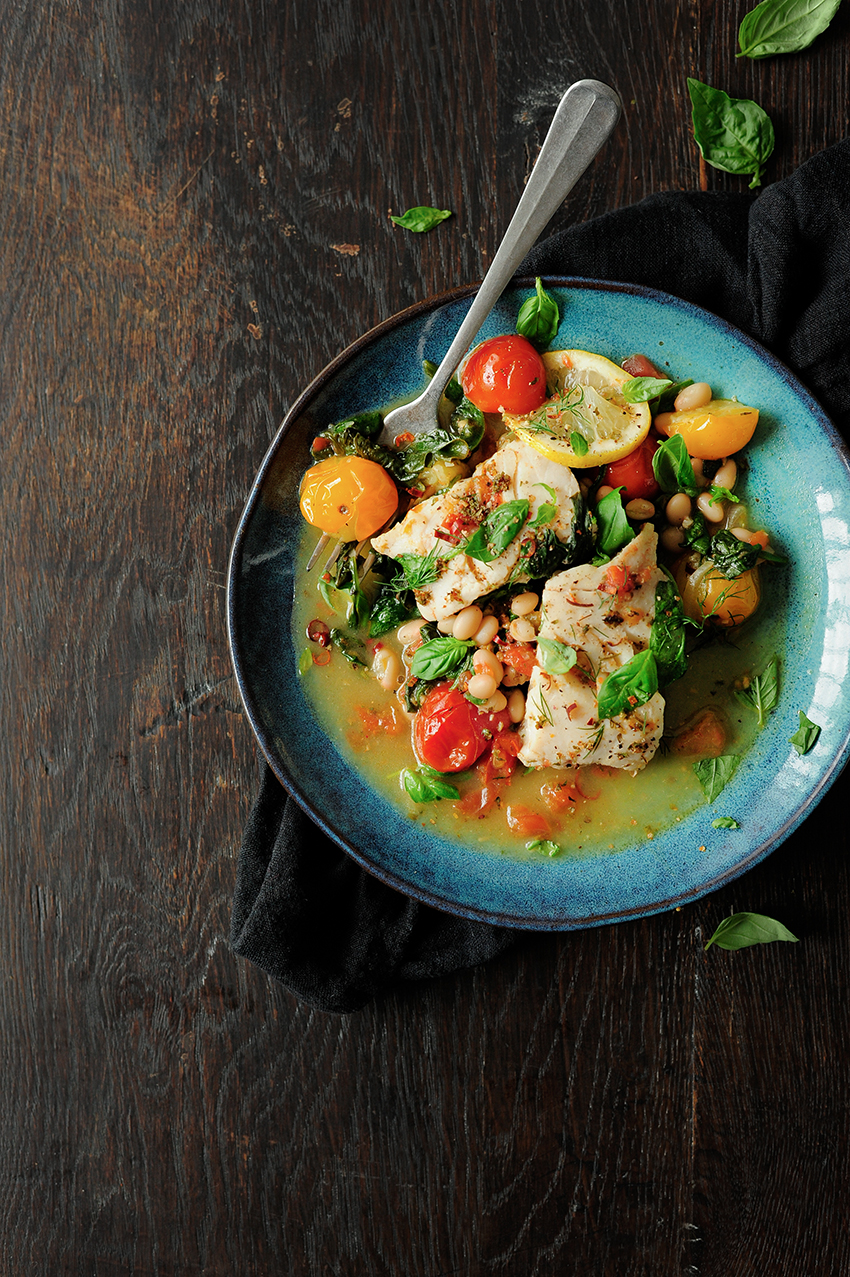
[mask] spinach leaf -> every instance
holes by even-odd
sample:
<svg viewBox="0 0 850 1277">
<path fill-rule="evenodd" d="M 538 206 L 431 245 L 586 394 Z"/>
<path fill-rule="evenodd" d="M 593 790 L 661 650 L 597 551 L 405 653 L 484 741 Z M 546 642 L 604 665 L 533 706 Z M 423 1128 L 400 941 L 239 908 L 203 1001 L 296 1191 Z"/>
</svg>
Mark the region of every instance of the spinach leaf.
<svg viewBox="0 0 850 1277">
<path fill-rule="evenodd" d="M 443 393 L 452 403 L 456 405 L 460 404 L 464 397 L 463 390 L 456 376 L 452 376 L 447 384 Z M 438 365 L 431 360 L 425 359 L 422 362 L 423 370 L 428 378 L 432 379 L 437 370 Z"/>
<path fill-rule="evenodd" d="M 653 455 L 653 471 L 656 479 L 663 491 L 671 493 L 684 492 L 694 498 L 699 491 L 692 463 L 687 451 L 687 447 L 681 435 L 673 435 L 662 442 Z"/>
<path fill-rule="evenodd" d="M 370 438 L 376 436 L 381 430 L 383 423 L 383 418 L 381 412 L 375 410 L 358 414 L 335 423 L 322 433 L 327 437 L 334 438 L 350 430 L 355 430 L 360 434 Z"/>
<path fill-rule="evenodd" d="M 451 429 L 439 427 L 434 430 L 416 436 L 413 441 L 391 455 L 391 459 L 386 467 L 401 486 L 409 486 L 425 468 L 431 466 L 439 457 L 464 460 L 470 455 L 471 449 L 469 442 Z"/>
<path fill-rule="evenodd" d="M 753 945 L 777 941 L 798 942 L 798 938 L 791 933 L 785 926 L 776 920 L 767 916 L 750 912 L 740 912 L 727 917 L 720 923 L 705 947 L 705 951 L 713 944 L 730 951 L 736 951 Z"/>
<path fill-rule="evenodd" d="M 741 51 L 735 56 L 756 59 L 803 50 L 826 30 L 839 8 L 840 0 L 763 0 L 741 21 L 738 36 Z"/>
<path fill-rule="evenodd" d="M 411 674 L 418 679 L 433 681 L 458 672 L 467 660 L 470 648 L 475 646 L 474 640 L 461 640 L 449 635 L 442 635 L 424 643 L 413 652 L 410 666 Z"/>
<path fill-rule="evenodd" d="M 356 639 L 337 628 L 331 628 L 330 633 L 331 640 L 348 663 L 354 668 L 367 668 L 363 646 Z"/>
<path fill-rule="evenodd" d="M 721 755 L 715 758 L 700 759 L 693 763 L 693 769 L 707 798 L 708 802 L 712 803 L 722 791 L 731 779 L 740 762 L 740 757 L 736 755 Z"/>
<path fill-rule="evenodd" d="M 761 547 L 739 540 L 730 530 L 722 530 L 713 535 L 707 553 L 719 571 L 729 580 L 735 579 L 755 566 L 761 554 Z"/>
<path fill-rule="evenodd" d="M 422 804 L 432 801 L 437 801 L 444 798 L 456 800 L 460 797 L 458 787 L 445 780 L 443 774 L 422 764 L 417 770 L 403 769 L 400 776 L 404 789 L 415 803 Z"/>
<path fill-rule="evenodd" d="M 532 852 L 538 852 L 553 857 L 560 854 L 562 849 L 558 843 L 552 840 L 543 839 L 542 837 L 538 837 L 531 840 L 526 843 L 526 850 Z"/>
<path fill-rule="evenodd" d="M 683 676 L 687 670 L 685 619 L 681 597 L 672 581 L 666 579 L 659 582 L 656 588 L 654 615 L 650 635 L 650 649 L 656 660 L 659 685 L 663 686 Z"/>
<path fill-rule="evenodd" d="M 414 206 L 400 216 L 391 216 L 391 221 L 405 229 L 418 233 L 426 232 L 453 215 L 451 210 L 441 210 L 428 206 Z"/>
<path fill-rule="evenodd" d="M 449 421 L 449 426 L 469 447 L 470 454 L 481 444 L 485 430 L 485 422 L 483 412 L 467 398 L 462 395 Z"/>
<path fill-rule="evenodd" d="M 680 391 L 693 384 L 693 379 L 689 378 L 670 383 L 658 396 L 656 400 L 650 401 L 650 406 L 653 413 L 670 410 L 674 407 L 674 402 Z"/>
<path fill-rule="evenodd" d="M 634 532 L 627 518 L 623 507 L 620 488 L 616 488 L 601 499 L 596 505 L 596 517 L 598 528 L 596 547 L 598 553 L 610 558 L 634 539 Z"/>
<path fill-rule="evenodd" d="M 460 548 L 462 552 L 478 561 L 488 563 L 493 561 L 504 552 L 521 530 L 529 512 L 529 500 L 524 498 L 501 504 L 491 511 L 472 535 Z"/>
<path fill-rule="evenodd" d="M 750 189 L 760 186 L 763 169 L 773 151 L 775 142 L 773 124 L 762 108 L 749 99 L 734 99 L 724 92 L 689 77 L 687 81 L 691 101 L 694 137 L 705 161 L 711 166 L 733 174 L 751 176 Z"/>
<path fill-rule="evenodd" d="M 740 829 L 740 824 L 734 818 L 723 816 L 725 817 L 718 817 L 712 821 L 712 827 L 717 828 Z"/>
<path fill-rule="evenodd" d="M 553 340 L 558 330 L 560 318 L 558 305 L 552 296 L 543 289 L 541 280 L 538 276 L 535 281 L 536 295 L 529 298 L 521 305 L 518 315 L 516 329 L 517 333 L 529 340 L 540 349 L 547 347 Z"/>
<path fill-rule="evenodd" d="M 356 541 L 347 544 L 330 569 L 320 576 L 317 583 L 320 594 L 332 611 L 344 616 L 347 624 L 354 629 L 360 628 L 369 616 L 369 601 L 360 583 Z"/>
<path fill-rule="evenodd" d="M 788 740 L 801 756 L 807 754 L 814 746 L 821 732 L 821 727 L 808 718 L 804 711 L 799 711 L 799 728 Z"/>
<path fill-rule="evenodd" d="M 738 693 L 739 698 L 754 709 L 758 715 L 758 727 L 763 729 L 768 714 L 776 707 L 779 699 L 779 658 L 774 654 L 762 674 L 754 677 L 749 686 Z"/>
<path fill-rule="evenodd" d="M 669 389 L 672 385 L 671 379 L 667 378 L 640 377 L 629 380 L 620 387 L 620 392 L 626 401 L 634 404 L 648 402 L 660 396 L 662 392 Z"/>
<path fill-rule="evenodd" d="M 658 689 L 658 671 L 655 657 L 649 648 L 632 657 L 627 663 L 607 677 L 600 690 L 598 701 L 598 712 L 600 720 L 624 713 L 628 714 L 634 709 L 650 700 Z"/>
<path fill-rule="evenodd" d="M 369 631 L 370 636 L 375 638 L 396 629 L 418 613 L 411 591 L 405 589 L 398 593 L 390 583 L 383 583 L 379 588 L 371 609 Z"/>
<path fill-rule="evenodd" d="M 543 527 L 532 534 L 524 535 L 520 544 L 520 555 L 511 576 L 511 587 L 522 579 L 526 581 L 551 576 L 558 570 L 571 562 L 569 546 L 561 541 L 551 527 Z"/>
<path fill-rule="evenodd" d="M 707 522 L 701 512 L 697 510 L 692 514 L 693 522 L 690 528 L 683 528 L 684 537 L 683 542 L 684 547 L 692 548 L 705 557 L 709 557 L 712 538 Z"/>
<path fill-rule="evenodd" d="M 567 674 L 576 663 L 577 655 L 574 649 L 556 640 L 540 638 L 537 644 L 537 655 L 538 663 L 545 672 L 555 674 Z"/>
</svg>

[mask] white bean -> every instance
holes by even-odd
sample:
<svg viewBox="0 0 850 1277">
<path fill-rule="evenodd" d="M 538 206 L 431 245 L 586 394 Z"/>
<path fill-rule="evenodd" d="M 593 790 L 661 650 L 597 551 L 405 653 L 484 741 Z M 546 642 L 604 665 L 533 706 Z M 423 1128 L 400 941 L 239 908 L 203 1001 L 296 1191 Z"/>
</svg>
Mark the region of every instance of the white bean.
<svg viewBox="0 0 850 1277">
<path fill-rule="evenodd" d="M 596 493 L 596 498 L 597 504 L 604 497 L 614 490 L 610 485 L 600 485 Z"/>
<path fill-rule="evenodd" d="M 705 476 L 703 472 L 703 459 L 696 457 L 691 457 L 692 467 L 696 478 L 697 486 L 702 488 L 707 486 L 709 481 Z"/>
<path fill-rule="evenodd" d="M 708 521 L 712 523 L 721 523 L 725 516 L 725 512 L 723 500 L 713 500 L 708 492 L 702 492 L 697 499 L 697 506 L 699 510 Z"/>
<path fill-rule="evenodd" d="M 505 709 L 507 703 L 507 699 L 501 691 L 497 690 L 486 700 L 484 705 L 480 707 L 483 711 L 493 714 L 500 712 Z"/>
<path fill-rule="evenodd" d="M 507 699 L 507 707 L 510 718 L 512 722 L 517 723 L 521 721 L 524 716 L 525 710 L 525 696 L 519 688 L 515 688 Z"/>
<path fill-rule="evenodd" d="M 691 513 L 692 505 L 690 497 L 685 493 L 678 493 L 670 497 L 665 508 L 665 514 L 668 521 L 671 525 L 680 525 Z"/>
<path fill-rule="evenodd" d="M 707 405 L 712 400 L 712 391 L 710 385 L 705 382 L 696 382 L 680 391 L 674 401 L 674 410 L 683 412 L 698 409 Z"/>
<path fill-rule="evenodd" d="M 497 617 L 493 615 L 486 615 L 479 628 L 473 636 L 475 643 L 481 646 L 485 646 L 493 641 L 499 629 L 499 621 Z"/>
<path fill-rule="evenodd" d="M 512 612 L 517 616 L 523 616 L 535 610 L 539 601 L 539 596 L 533 592 L 525 592 L 516 596 L 512 599 L 510 607 Z"/>
<path fill-rule="evenodd" d="M 655 509 L 654 504 L 649 500 L 641 498 L 634 498 L 627 503 L 625 507 L 625 512 L 628 518 L 637 521 L 645 521 L 650 519 L 655 515 Z"/>
<path fill-rule="evenodd" d="M 467 684 L 467 690 L 470 696 L 478 700 L 487 700 L 497 692 L 497 682 L 491 674 L 487 673 L 481 673 L 473 676 Z"/>
<path fill-rule="evenodd" d="M 740 540 L 748 544 L 752 544 L 752 531 L 744 527 L 735 527 L 731 529 L 733 535 Z"/>
<path fill-rule="evenodd" d="M 452 633 L 454 637 L 463 640 L 470 639 L 481 625 L 483 614 L 480 608 L 475 605 L 471 605 L 464 608 L 455 615 Z"/>
<path fill-rule="evenodd" d="M 399 641 L 406 646 L 414 642 L 419 637 L 421 629 L 426 622 L 423 617 L 407 622 L 398 629 L 397 636 Z"/>
<path fill-rule="evenodd" d="M 445 635 L 452 635 L 454 631 L 455 615 L 452 615 L 437 622 L 437 628 L 439 632 Z"/>
<path fill-rule="evenodd" d="M 684 535 L 682 527 L 672 526 L 667 528 L 661 533 L 660 540 L 665 549 L 675 552 L 681 548 L 684 540 Z"/>
<path fill-rule="evenodd" d="M 511 621 L 509 629 L 511 636 L 518 642 L 530 642 L 536 639 L 537 635 L 532 622 L 523 617 Z"/>
<path fill-rule="evenodd" d="M 494 653 L 484 648 L 478 648 L 473 655 L 473 668 L 477 674 L 486 673 L 492 676 L 496 681 L 497 686 L 501 681 L 504 673 L 503 666 Z"/>
<path fill-rule="evenodd" d="M 400 658 L 391 648 L 383 647 L 375 652 L 372 667 L 373 672 L 382 688 L 388 691 L 393 690 L 397 685 L 402 677 L 402 664 Z"/>
<path fill-rule="evenodd" d="M 737 463 L 732 459 L 725 459 L 722 465 L 718 470 L 713 481 L 716 485 L 732 490 L 734 487 L 737 477 Z"/>
</svg>

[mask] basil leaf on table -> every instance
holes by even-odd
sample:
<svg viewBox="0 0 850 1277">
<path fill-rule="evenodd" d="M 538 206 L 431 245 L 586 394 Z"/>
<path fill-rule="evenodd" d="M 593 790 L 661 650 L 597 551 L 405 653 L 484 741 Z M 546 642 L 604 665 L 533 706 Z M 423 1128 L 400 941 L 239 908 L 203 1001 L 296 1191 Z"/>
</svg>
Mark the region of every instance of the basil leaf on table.
<svg viewBox="0 0 850 1277">
<path fill-rule="evenodd" d="M 667 378 L 640 377 L 629 380 L 620 387 L 620 392 L 626 402 L 635 404 L 647 402 L 654 399 L 670 388 L 673 383 Z"/>
<path fill-rule="evenodd" d="M 596 506 L 597 536 L 596 548 L 598 553 L 610 558 L 634 539 L 634 532 L 628 520 L 623 507 L 620 488 L 616 488 L 602 498 Z"/>
<path fill-rule="evenodd" d="M 654 475 L 663 491 L 671 493 L 685 492 L 693 498 L 699 491 L 693 466 L 683 438 L 676 434 L 663 441 L 654 453 L 652 461 Z"/>
<path fill-rule="evenodd" d="M 600 720 L 629 712 L 649 701 L 658 690 L 658 677 L 656 660 L 651 650 L 647 649 L 632 657 L 627 663 L 607 677 L 600 690 L 598 701 L 598 715 Z"/>
<path fill-rule="evenodd" d="M 806 48 L 827 29 L 839 8 L 840 0 L 764 0 L 741 21 L 738 36 L 740 51 L 736 56 L 756 59 L 798 51 Z"/>
<path fill-rule="evenodd" d="M 798 938 L 791 933 L 783 924 L 768 916 L 750 912 L 741 912 L 724 919 L 704 947 L 705 951 L 713 944 L 726 950 L 735 951 L 754 945 L 779 941 L 798 942 Z"/>
<path fill-rule="evenodd" d="M 541 278 L 537 277 L 535 281 L 535 295 L 523 302 L 519 310 L 516 327 L 517 332 L 542 350 L 552 342 L 558 330 L 560 319 L 558 305 L 552 296 L 543 289 Z"/>
<path fill-rule="evenodd" d="M 753 678 L 749 686 L 738 691 L 739 698 L 754 709 L 758 715 L 758 727 L 763 729 L 768 714 L 777 706 L 779 698 L 779 658 L 775 654 L 770 660 L 762 673 Z"/>
<path fill-rule="evenodd" d="M 713 802 L 722 791 L 731 779 L 740 762 L 740 755 L 721 755 L 715 758 L 700 759 L 693 763 L 693 769 L 697 777 L 709 803 Z"/>
<path fill-rule="evenodd" d="M 391 216 L 391 221 L 405 229 L 418 233 L 426 232 L 453 215 L 451 210 L 441 210 L 428 206 L 414 206 L 400 216 Z"/>
<path fill-rule="evenodd" d="M 724 92 L 689 77 L 687 81 L 691 101 L 694 138 L 706 163 L 716 168 L 736 175 L 751 176 L 750 189 L 760 186 L 764 167 L 773 151 L 775 143 L 774 130 L 769 116 L 753 100 L 732 98 Z"/>
<path fill-rule="evenodd" d="M 807 754 L 814 746 L 821 732 L 821 727 L 808 718 L 804 711 L 799 711 L 799 726 L 797 731 L 788 739 L 800 756 Z"/>
<path fill-rule="evenodd" d="M 537 644 L 537 657 L 538 663 L 545 672 L 555 674 L 567 674 L 577 662 L 577 654 L 574 649 L 556 640 L 540 638 Z"/>
<path fill-rule="evenodd" d="M 422 764 L 417 770 L 403 769 L 400 775 L 404 789 L 415 803 L 422 804 L 432 801 L 437 801 L 443 798 L 457 800 L 460 796 L 457 786 L 445 780 L 443 774 Z"/>
<path fill-rule="evenodd" d="M 460 545 L 461 552 L 481 562 L 490 563 L 504 552 L 521 530 L 529 512 L 529 500 L 524 498 L 501 504 L 489 513 L 465 544 Z"/>
<path fill-rule="evenodd" d="M 410 664 L 411 673 L 415 678 L 430 681 L 436 680 L 457 672 L 467 659 L 469 648 L 475 645 L 473 640 L 461 640 L 449 635 L 442 635 L 423 644 L 414 651 Z"/>
</svg>

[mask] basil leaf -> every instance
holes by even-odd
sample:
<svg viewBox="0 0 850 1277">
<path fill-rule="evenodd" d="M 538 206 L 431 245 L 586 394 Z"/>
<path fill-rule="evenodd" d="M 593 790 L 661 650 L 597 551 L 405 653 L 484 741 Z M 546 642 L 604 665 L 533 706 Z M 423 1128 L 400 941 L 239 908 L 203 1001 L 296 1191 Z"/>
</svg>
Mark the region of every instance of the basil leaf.
<svg viewBox="0 0 850 1277">
<path fill-rule="evenodd" d="M 748 99 L 734 99 L 724 92 L 689 77 L 687 81 L 691 101 L 694 138 L 706 163 L 721 170 L 737 175 L 751 175 L 750 189 L 760 186 L 763 169 L 773 151 L 775 142 L 773 126 L 767 114 L 755 102 Z"/>
<path fill-rule="evenodd" d="M 658 677 L 655 657 L 649 648 L 632 657 L 627 663 L 607 677 L 600 690 L 598 701 L 598 714 L 600 719 L 610 718 L 623 713 L 627 713 L 650 700 L 658 689 Z"/>
<path fill-rule="evenodd" d="M 503 553 L 521 530 L 529 512 L 529 500 L 524 498 L 500 504 L 489 513 L 467 542 L 460 547 L 462 552 L 478 561 L 488 563 L 493 561 Z"/>
<path fill-rule="evenodd" d="M 619 390 L 626 402 L 634 404 L 648 402 L 657 397 L 671 386 L 673 382 L 668 378 L 641 377 L 632 379 L 624 383 Z"/>
<path fill-rule="evenodd" d="M 536 293 L 522 304 L 518 313 L 516 332 L 541 349 L 549 345 L 557 333 L 560 320 L 558 305 L 552 296 L 543 289 L 541 279 L 537 277 L 535 283 Z"/>
<path fill-rule="evenodd" d="M 456 800 L 460 797 L 458 787 L 443 779 L 443 774 L 423 765 L 418 770 L 403 769 L 400 775 L 404 789 L 415 803 L 422 804 L 432 801 L 437 801 L 444 798 Z"/>
<path fill-rule="evenodd" d="M 661 443 L 654 453 L 652 462 L 654 475 L 663 491 L 673 493 L 684 492 L 694 498 L 699 491 L 692 463 L 683 438 L 679 435 L 673 435 Z"/>
<path fill-rule="evenodd" d="M 838 9 L 841 0 L 763 0 L 741 22 L 738 35 L 740 50 L 736 57 L 746 56 L 754 59 L 803 50 L 827 29 Z"/>
<path fill-rule="evenodd" d="M 718 828 L 738 829 L 742 826 L 733 818 L 724 816 L 717 818 L 712 821 L 712 828 Z"/>
<path fill-rule="evenodd" d="M 428 206 L 414 206 L 399 217 L 391 216 L 391 221 L 400 226 L 416 233 L 423 233 L 430 230 L 441 222 L 452 216 L 452 210 L 441 210 Z"/>
<path fill-rule="evenodd" d="M 713 505 L 722 500 L 728 500 L 735 504 L 739 503 L 739 498 L 727 487 L 712 483 L 710 489 L 709 504 Z"/>
<path fill-rule="evenodd" d="M 472 640 L 461 640 L 449 635 L 442 635 L 423 644 L 414 651 L 411 660 L 410 671 L 415 678 L 433 681 L 457 672 L 467 659 L 468 649 L 475 644 Z"/>
<path fill-rule="evenodd" d="M 751 706 L 757 712 L 759 728 L 763 728 L 768 714 L 776 707 L 779 699 L 779 657 L 774 655 L 761 675 L 754 677 L 749 686 L 737 692 L 740 699 Z"/>
<path fill-rule="evenodd" d="M 554 520 L 557 514 L 557 508 L 554 504 L 548 503 L 543 503 L 538 508 L 533 520 L 529 521 L 527 525 L 528 529 L 538 528 L 550 523 Z"/>
<path fill-rule="evenodd" d="M 569 437 L 570 448 L 576 457 L 583 457 L 589 452 L 589 444 L 583 435 L 577 431 L 572 431 Z"/>
<path fill-rule="evenodd" d="M 623 508 L 621 493 L 622 489 L 617 488 L 602 498 L 596 506 L 596 517 L 598 530 L 596 548 L 598 553 L 611 557 L 633 540 L 634 533 Z"/>
<path fill-rule="evenodd" d="M 821 732 L 821 727 L 808 718 L 804 711 L 799 711 L 799 728 L 792 736 L 789 741 L 801 756 L 807 754 L 814 746 Z"/>
<path fill-rule="evenodd" d="M 659 685 L 665 685 L 683 676 L 687 670 L 685 621 L 682 600 L 674 584 L 666 579 L 658 583 L 655 594 L 654 615 L 650 635 L 650 649 L 656 660 Z"/>
<path fill-rule="evenodd" d="M 739 540 L 731 531 L 723 530 L 714 534 L 710 542 L 710 546 L 706 552 L 722 575 L 731 581 L 755 566 L 761 553 L 761 547 Z"/>
<path fill-rule="evenodd" d="M 526 843 L 526 850 L 533 852 L 537 851 L 552 857 L 560 854 L 562 849 L 558 843 L 552 840 L 543 839 L 542 837 L 537 837 Z"/>
<path fill-rule="evenodd" d="M 693 769 L 697 777 L 709 803 L 713 802 L 722 791 L 731 779 L 740 762 L 740 757 L 736 755 L 721 755 L 715 758 L 700 759 L 693 763 Z"/>
<path fill-rule="evenodd" d="M 774 919 L 764 915 L 748 912 L 740 912 L 726 918 L 720 923 L 705 947 L 705 951 L 713 944 L 730 951 L 736 951 L 753 945 L 777 941 L 798 942 L 798 938 L 791 933 L 783 924 Z"/>
<path fill-rule="evenodd" d="M 576 663 L 577 655 L 574 649 L 558 641 L 544 638 L 540 638 L 537 643 L 537 655 L 538 663 L 545 672 L 553 674 L 567 674 Z"/>
</svg>

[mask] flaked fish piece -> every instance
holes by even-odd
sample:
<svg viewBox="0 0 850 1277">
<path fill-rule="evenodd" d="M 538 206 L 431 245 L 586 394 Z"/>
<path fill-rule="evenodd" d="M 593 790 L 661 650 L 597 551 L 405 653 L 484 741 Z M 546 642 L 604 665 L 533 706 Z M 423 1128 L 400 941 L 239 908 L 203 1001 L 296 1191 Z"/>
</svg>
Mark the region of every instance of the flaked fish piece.
<svg viewBox="0 0 850 1277">
<path fill-rule="evenodd" d="M 554 640 L 574 649 L 579 656 L 575 666 L 566 674 L 549 673 L 537 665 L 532 671 L 527 694 L 525 716 L 520 728 L 523 745 L 518 759 L 528 767 L 566 767 L 594 763 L 636 771 L 642 769 L 655 754 L 663 729 L 664 698 L 657 692 L 643 705 L 611 718 L 599 720 L 598 693 L 606 677 L 649 646 L 657 583 L 665 579 L 656 559 L 657 534 L 649 524 L 607 564 L 599 567 L 584 565 L 564 570 L 548 580 L 541 599 L 542 618 L 538 638 Z"/>
<path fill-rule="evenodd" d="M 528 445 L 514 439 L 477 467 L 472 475 L 447 490 L 415 505 L 397 525 L 371 540 L 375 550 L 394 559 L 406 554 L 424 558 L 436 549 L 448 556 L 438 561 L 439 576 L 434 582 L 414 591 L 419 611 L 429 621 L 443 620 L 493 590 L 513 580 L 520 583 L 531 578 L 522 568 L 523 538 L 517 535 L 501 554 L 491 562 L 482 562 L 463 553 L 453 553 L 453 542 L 465 540 L 480 525 L 484 518 L 501 504 L 526 498 L 529 503 L 529 521 L 533 521 L 540 507 L 551 502 L 556 508 L 555 518 L 546 526 L 565 544 L 574 537 L 575 499 L 580 490 L 572 471 L 559 463 L 549 461 Z"/>
</svg>

